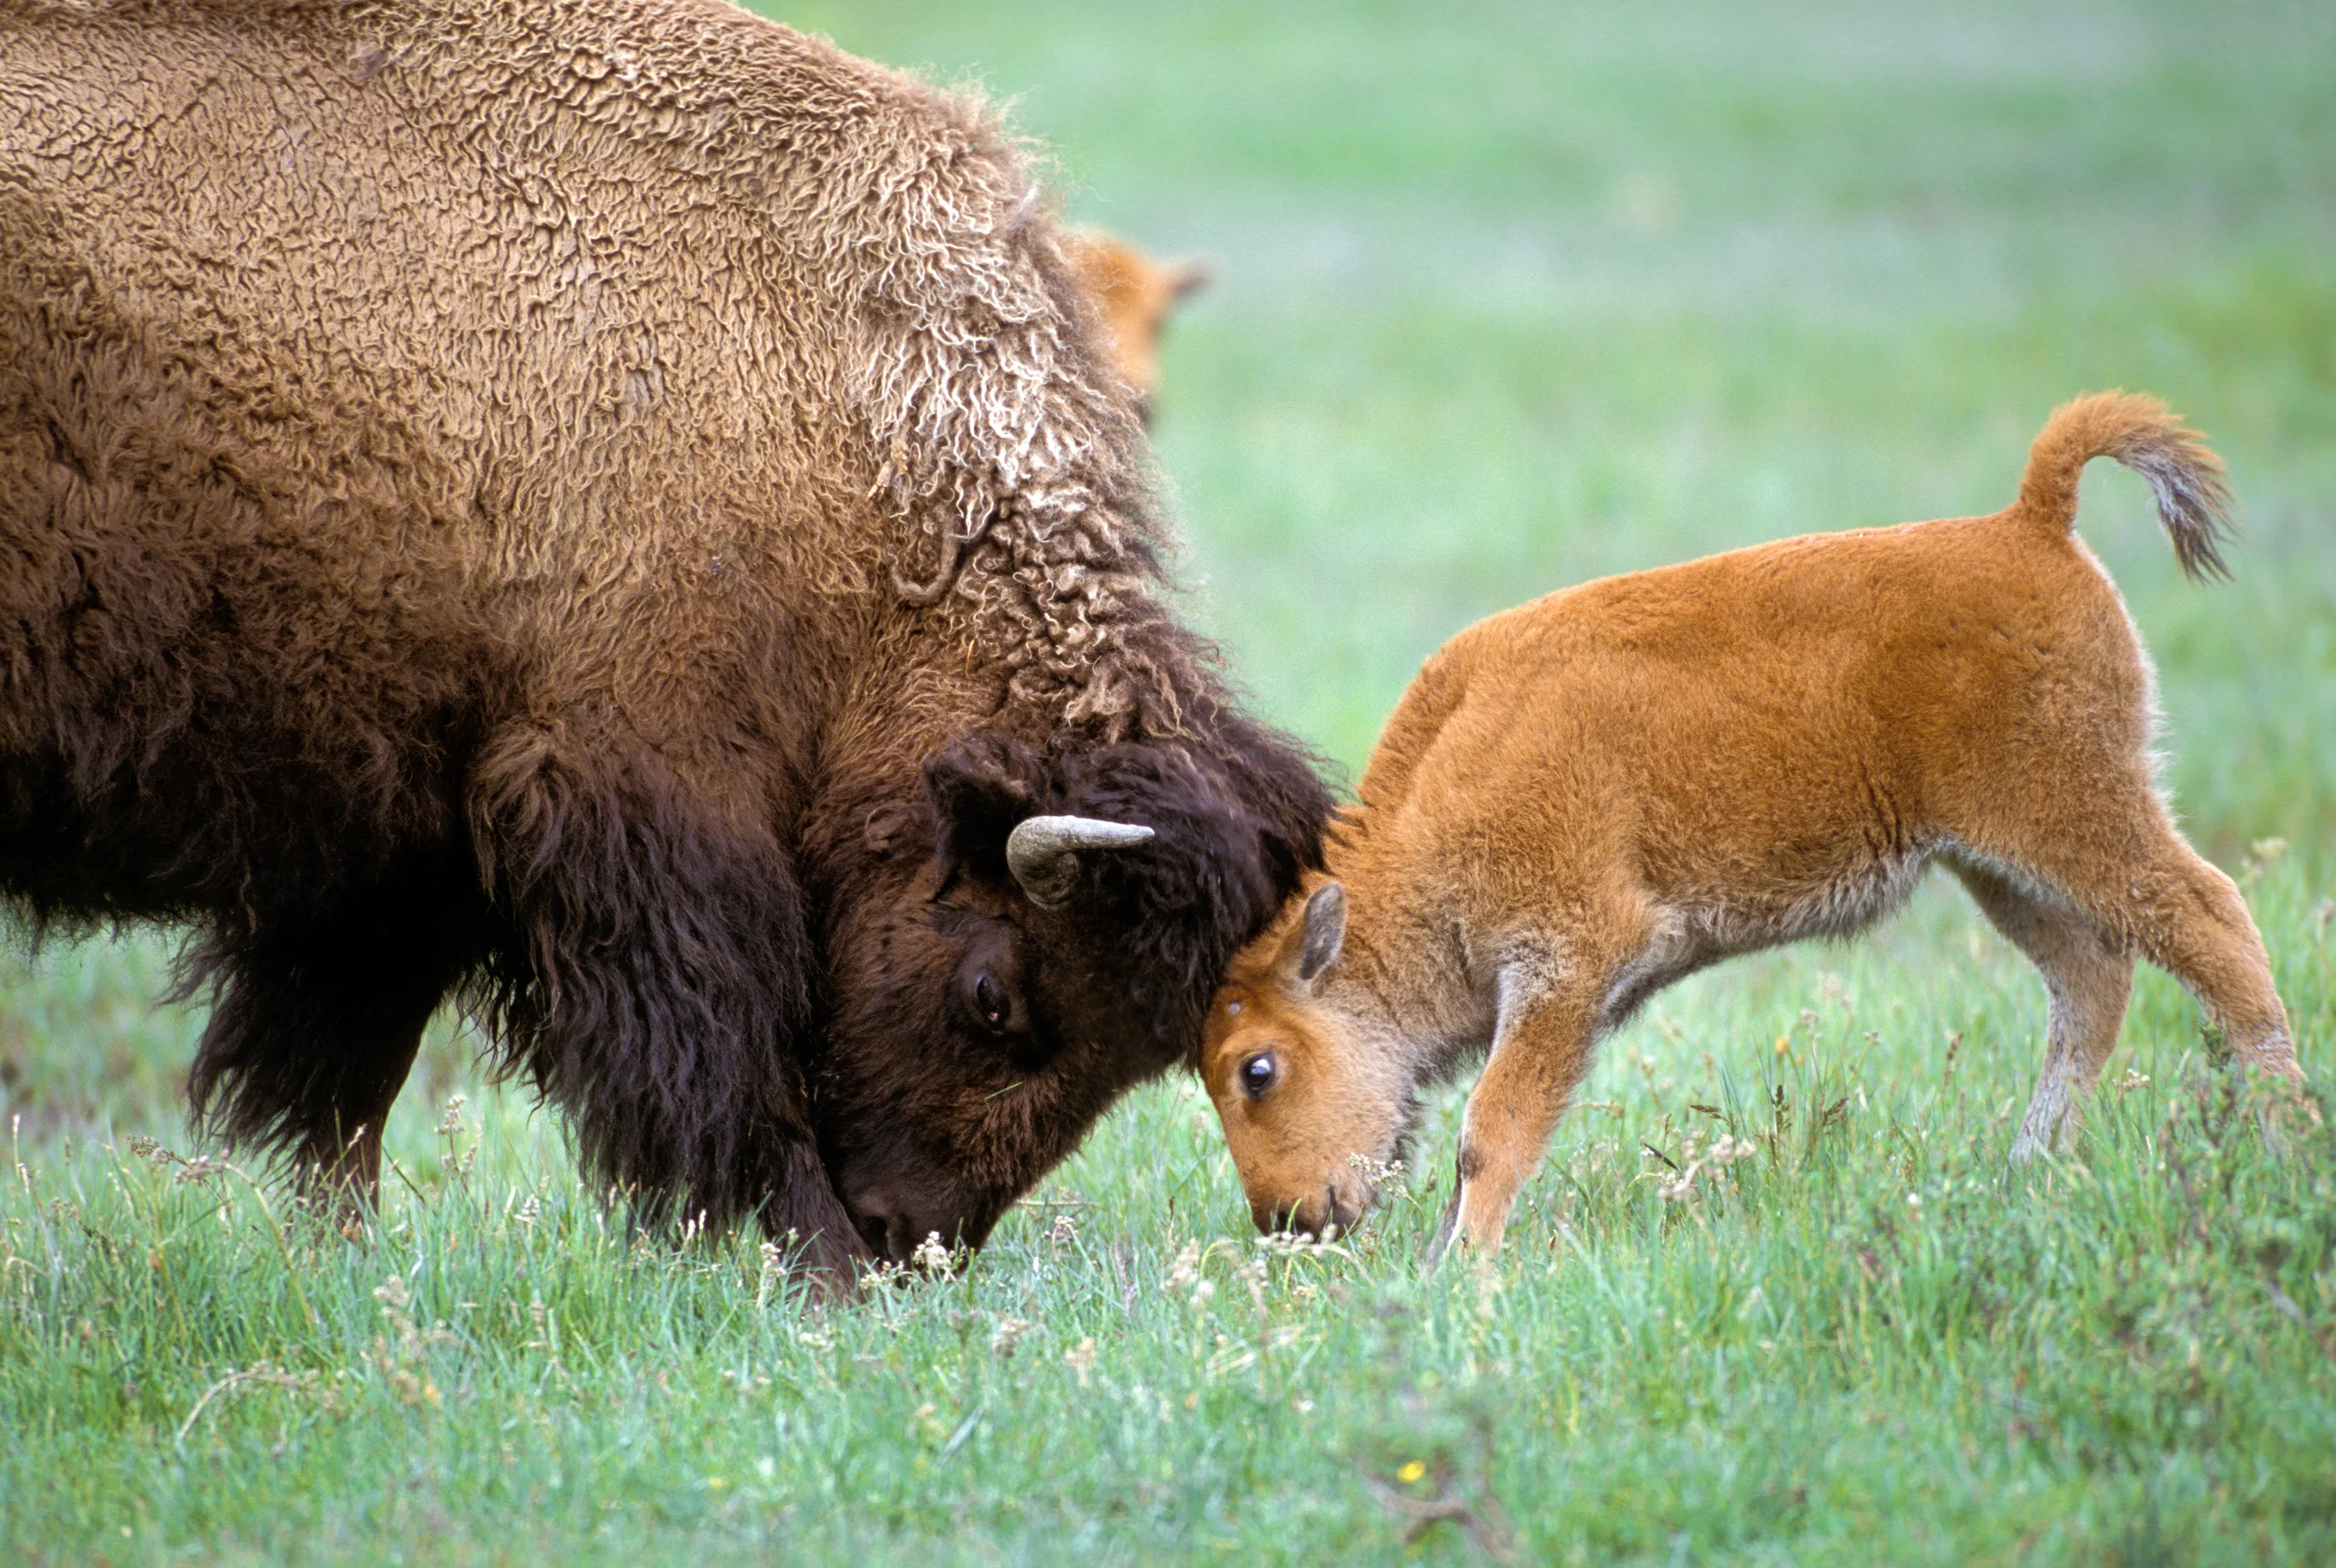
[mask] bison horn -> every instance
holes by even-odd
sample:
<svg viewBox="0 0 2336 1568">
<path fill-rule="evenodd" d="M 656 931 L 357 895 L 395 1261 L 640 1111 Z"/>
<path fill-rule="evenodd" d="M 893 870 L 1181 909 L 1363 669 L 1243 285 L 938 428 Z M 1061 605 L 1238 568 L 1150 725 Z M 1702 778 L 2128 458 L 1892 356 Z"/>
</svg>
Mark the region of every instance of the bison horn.
<svg viewBox="0 0 2336 1568">
<path fill-rule="evenodd" d="M 1155 836 L 1152 827 L 1068 815 L 1041 815 L 1026 819 L 1013 829 L 1006 844 L 1007 865 L 1031 902 L 1046 910 L 1058 907 L 1068 900 L 1078 874 L 1077 851 L 1091 849 L 1120 849 L 1144 842 Z"/>
</svg>

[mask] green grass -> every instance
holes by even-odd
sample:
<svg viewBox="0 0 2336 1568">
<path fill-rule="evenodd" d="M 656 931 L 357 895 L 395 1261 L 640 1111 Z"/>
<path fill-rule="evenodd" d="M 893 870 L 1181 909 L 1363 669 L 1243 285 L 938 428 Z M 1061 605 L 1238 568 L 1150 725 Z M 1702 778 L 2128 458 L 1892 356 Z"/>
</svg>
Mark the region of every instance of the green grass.
<svg viewBox="0 0 2336 1568">
<path fill-rule="evenodd" d="M 1183 1078 L 1134 1096 L 960 1276 L 807 1309 L 744 1237 L 675 1249 L 628 1238 L 576 1183 L 557 1121 L 482 1086 L 449 1024 L 388 1129 L 395 1165 L 378 1235 L 356 1243 L 315 1227 L 240 1172 L 133 1153 L 137 1135 L 191 1157 L 175 1096 L 200 1017 L 170 1008 L 160 938 L 57 950 L 0 972 L 0 1104 L 16 1130 L 0 1209 L 0 1547 L 27 1562 L 393 1562 L 1390 1560 L 1406 1553 L 1406 1502 L 1455 1505 L 1415 1545 L 1427 1561 L 1974 1563 L 2324 1562 L 2336 1554 L 2336 1129 L 2292 1126 L 2273 1159 L 2175 987 L 2146 974 L 2078 1158 L 2014 1174 L 2003 1160 L 2041 1053 L 2042 995 L 2032 973 L 1942 885 L 1876 940 L 1739 962 L 1668 993 L 1610 1047 L 1492 1269 L 1423 1272 L 1418 1252 L 1444 1191 L 1459 1090 L 1435 1103 L 1412 1194 L 1332 1253 L 1260 1251 L 1203 1096 Z M 2117 574 L 2161 668 L 2176 800 L 2200 845 L 2244 876 L 2315 1079 L 2336 1071 L 2336 14 L 2316 5 L 845 5 L 778 8 L 862 54 L 984 82 L 1056 148 L 1070 214 L 1215 263 L 1220 279 L 1172 329 L 1156 431 L 1164 485 L 1188 534 L 1190 600 L 1265 707 L 1352 770 L 1421 656 L 1477 615 L 1574 579 L 1796 532 L 2000 506 L 2045 411 L 2076 390 L 2118 384 L 2166 395 L 2229 457 L 2247 531 L 2229 585 L 2182 583 L 2131 475 L 2097 472 L 2080 525 Z M 1756 1152 L 1668 1201 L 1669 1169 L 1721 1128 Z"/>
</svg>

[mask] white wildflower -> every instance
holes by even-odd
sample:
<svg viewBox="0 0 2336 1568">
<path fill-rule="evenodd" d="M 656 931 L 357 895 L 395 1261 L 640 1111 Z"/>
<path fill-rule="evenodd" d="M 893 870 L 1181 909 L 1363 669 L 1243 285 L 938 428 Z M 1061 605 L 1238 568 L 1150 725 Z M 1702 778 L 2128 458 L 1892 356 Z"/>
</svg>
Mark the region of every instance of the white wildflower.
<svg viewBox="0 0 2336 1568">
<path fill-rule="evenodd" d="M 1198 1242 L 1187 1242 L 1179 1253 L 1160 1288 L 1164 1295 L 1176 1295 L 1192 1287 L 1199 1278 L 1202 1252 Z"/>
<path fill-rule="evenodd" d="M 759 1246 L 759 1270 L 755 1300 L 758 1310 L 765 1306 L 774 1289 L 777 1286 L 784 1269 L 784 1254 L 775 1242 L 765 1240 Z"/>
<path fill-rule="evenodd" d="M 942 1242 L 939 1231 L 930 1232 L 910 1255 L 912 1265 L 918 1270 L 930 1273 L 945 1272 L 950 1265 L 950 1251 Z"/>
<path fill-rule="evenodd" d="M 1398 1194 L 1404 1190 L 1407 1176 L 1406 1167 L 1402 1161 L 1381 1161 L 1363 1153 L 1348 1156 L 1348 1164 L 1361 1174 L 1368 1188 L 1374 1193 L 1384 1192 L 1391 1195 Z"/>
<path fill-rule="evenodd" d="M 1665 1202 L 1687 1202 L 1697 1196 L 1698 1178 L 1708 1173 L 1723 1172 L 1728 1165 L 1755 1154 L 1757 1146 L 1751 1140 L 1740 1140 L 1724 1133 L 1708 1148 L 1698 1153 L 1691 1137 L 1686 1148 L 1689 1162 L 1674 1178 L 1658 1186 L 1659 1196 Z"/>
</svg>

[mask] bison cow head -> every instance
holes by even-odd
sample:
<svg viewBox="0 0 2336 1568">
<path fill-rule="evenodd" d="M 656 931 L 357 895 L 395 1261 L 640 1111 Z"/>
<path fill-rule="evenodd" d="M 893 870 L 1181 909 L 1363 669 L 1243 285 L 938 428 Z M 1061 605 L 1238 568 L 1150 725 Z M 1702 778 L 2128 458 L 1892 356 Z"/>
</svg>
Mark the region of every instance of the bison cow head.
<svg viewBox="0 0 2336 1568">
<path fill-rule="evenodd" d="M 875 814 L 868 837 L 884 869 L 832 912 L 828 1039 L 813 1091 L 823 1155 L 854 1225 L 876 1255 L 904 1262 L 929 1234 L 949 1245 L 979 1245 L 1007 1207 L 1073 1148 L 1114 1097 L 1195 1051 L 1211 995 L 1231 954 L 1264 923 L 1318 855 L 1330 800 L 1293 746 L 1246 724 L 1208 742 L 1034 746 L 999 735 L 976 735 L 927 759 L 921 802 Z"/>
</svg>

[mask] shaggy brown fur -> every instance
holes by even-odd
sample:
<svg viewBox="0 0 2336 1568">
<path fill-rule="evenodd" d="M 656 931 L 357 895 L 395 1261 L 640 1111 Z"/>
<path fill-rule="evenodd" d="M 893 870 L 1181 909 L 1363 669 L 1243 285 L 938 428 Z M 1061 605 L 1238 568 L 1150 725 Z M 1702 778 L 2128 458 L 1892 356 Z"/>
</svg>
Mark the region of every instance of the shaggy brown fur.
<svg viewBox="0 0 2336 1568">
<path fill-rule="evenodd" d="M 1930 861 L 1946 862 L 1995 925 L 2038 966 L 2050 995 L 2048 1057 L 2014 1156 L 2064 1140 L 2116 1039 L 2136 954 L 2169 970 L 2195 994 L 2248 1065 L 2300 1080 L 2288 1021 L 2237 889 L 2183 842 L 2152 784 L 2150 670 L 2114 586 L 2073 531 L 2078 472 L 2091 456 L 2110 454 L 2149 477 L 2179 559 L 2194 576 L 2217 570 L 2224 497 L 2220 463 L 2155 400 L 2111 393 L 2059 409 L 2037 441 L 2017 503 L 1996 515 L 1797 539 L 1572 589 L 1480 622 L 1430 658 L 1389 722 L 1330 852 L 1329 876 L 1236 959 L 1206 1028 L 1203 1068 L 1259 1224 L 1349 1225 L 1371 1198 L 1368 1164 L 1396 1156 L 1417 1084 L 1491 1049 L 1467 1106 L 1446 1234 L 1489 1251 L 1599 1040 L 1662 986 L 1727 956 L 1806 937 L 1851 934 L 1899 904 Z"/>
<path fill-rule="evenodd" d="M 831 1264 L 936 1232 L 973 1243 L 1123 1088 L 1190 1053 L 1215 975 L 1313 861 L 1328 802 L 1299 753 L 1228 706 L 1209 657 L 1155 596 L 1163 540 L 1131 398 L 1095 346 L 1060 234 L 988 112 L 710 0 L 0 0 L 0 880 L 40 926 L 138 918 L 194 924 L 191 978 L 216 998 L 191 1083 L 195 1104 L 228 1137 L 283 1145 L 310 1175 L 374 1183 L 376 1132 L 440 998 L 460 990 L 493 1026 L 501 1059 L 573 1115 L 587 1167 L 669 1212 L 761 1215 Z M 1158 829 L 1147 846 L 1085 856 L 1069 906 L 1036 908 L 1004 867 L 1004 834 L 1034 811 L 1114 816 Z"/>
<path fill-rule="evenodd" d="M 1100 308 L 1119 369 L 1147 412 L 1157 385 L 1159 342 L 1167 317 L 1184 298 L 1209 281 L 1208 269 L 1192 261 L 1159 262 L 1126 240 L 1099 230 L 1073 231 L 1066 237 L 1071 262 L 1085 288 Z"/>
</svg>

